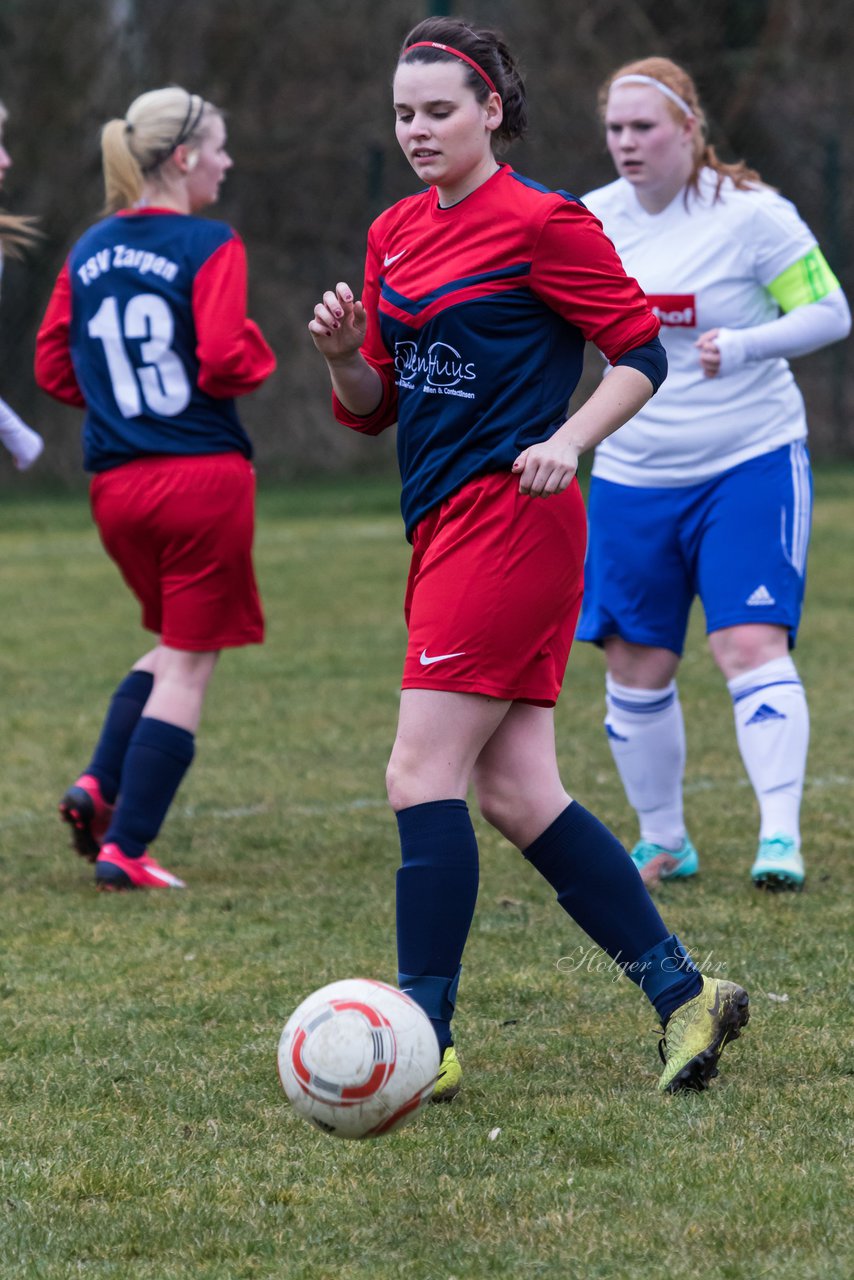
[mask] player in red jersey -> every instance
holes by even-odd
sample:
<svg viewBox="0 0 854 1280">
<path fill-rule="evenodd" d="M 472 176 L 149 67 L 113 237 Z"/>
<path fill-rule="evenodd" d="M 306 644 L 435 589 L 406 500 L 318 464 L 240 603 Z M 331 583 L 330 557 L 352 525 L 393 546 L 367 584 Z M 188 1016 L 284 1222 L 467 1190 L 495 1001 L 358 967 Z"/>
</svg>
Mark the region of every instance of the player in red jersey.
<svg viewBox="0 0 854 1280">
<path fill-rule="evenodd" d="M 263 617 L 253 571 L 254 485 L 252 446 L 236 414 L 233 397 L 253 391 L 276 367 L 273 353 L 246 312 L 246 260 L 243 245 L 230 226 L 194 215 L 215 201 L 230 166 L 223 116 L 215 106 L 177 86 L 145 93 L 102 131 L 102 155 L 108 207 L 116 212 L 91 228 L 72 249 L 59 276 L 37 339 L 36 376 L 40 386 L 56 398 L 87 409 L 83 435 L 85 467 L 94 473 L 90 501 L 103 542 L 141 604 L 143 625 L 158 635 L 158 644 L 139 660 L 114 693 L 91 763 L 59 803 L 78 852 L 95 863 L 95 881 L 102 890 L 185 886 L 147 853 L 192 758 L 204 696 L 221 649 L 262 642 Z"/>
<path fill-rule="evenodd" d="M 10 453 L 16 467 L 20 470 L 26 470 L 38 459 L 44 448 L 41 436 L 26 424 L 6 402 L 0 397 L 0 440 Z M 35 237 L 32 219 L 25 216 L 7 214 L 0 212 L 0 281 L 2 277 L 4 251 L 13 256 L 32 243 Z M 9 114 L 0 101 L 0 191 L 3 186 L 6 173 L 13 163 L 4 143 L 4 126 Z"/>
<path fill-rule="evenodd" d="M 405 606 L 409 632 L 397 735 L 387 773 L 389 800 L 397 816 L 403 857 L 396 886 L 399 982 L 429 1013 L 444 1055 L 435 1100 L 454 1097 L 461 1074 L 450 1031 L 461 962 L 478 892 L 478 850 L 465 799 L 472 783 L 483 814 L 553 886 L 563 907 L 648 995 L 667 1030 L 667 1061 L 661 1089 L 702 1088 L 715 1073 L 721 1048 L 747 1021 L 747 994 L 733 984 L 706 981 L 662 921 L 625 849 L 563 788 L 556 761 L 553 711 L 571 645 L 582 587 L 586 521 L 576 479 L 577 457 L 623 424 L 656 390 L 666 371 L 656 320 L 595 220 L 575 198 L 530 182 L 496 159 L 494 146 L 522 135 L 526 119 L 525 89 L 511 56 L 497 34 L 438 17 L 418 25 L 405 41 L 393 83 L 397 139 L 426 189 L 388 209 L 371 227 L 362 300 L 344 282 L 322 295 L 308 329 L 328 364 L 339 421 L 373 434 L 397 421 L 403 515 L 414 549 Z M 577 382 L 586 340 L 595 341 L 614 367 L 599 389 L 567 419 L 565 407 Z"/>
</svg>

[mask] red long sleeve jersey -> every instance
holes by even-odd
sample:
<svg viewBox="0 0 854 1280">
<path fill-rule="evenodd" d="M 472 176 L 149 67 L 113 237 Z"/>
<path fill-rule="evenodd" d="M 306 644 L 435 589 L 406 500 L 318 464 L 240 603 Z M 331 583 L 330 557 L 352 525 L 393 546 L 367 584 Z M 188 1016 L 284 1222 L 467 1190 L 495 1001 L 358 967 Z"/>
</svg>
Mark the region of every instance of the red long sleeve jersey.
<svg viewBox="0 0 854 1280">
<path fill-rule="evenodd" d="M 363 354 L 382 379 L 382 400 L 374 414 L 359 418 L 333 397 L 336 417 L 344 425 L 374 435 L 398 421 L 398 454 L 403 485 L 401 505 L 407 531 L 454 490 L 481 473 L 509 469 L 520 450 L 549 437 L 566 418 L 568 402 L 581 374 L 585 341 L 594 342 L 611 362 L 653 339 L 660 328 L 637 283 L 626 274 L 600 223 L 572 195 L 551 191 L 502 165 L 496 174 L 457 205 L 442 210 L 432 188 L 398 202 L 375 221 L 369 232 L 363 298 L 369 319 Z"/>
<path fill-rule="evenodd" d="M 224 223 L 165 210 L 143 209 L 123 212 L 95 224 L 75 244 L 57 280 L 37 338 L 35 371 L 38 384 L 56 399 L 88 409 L 83 432 L 84 466 L 92 472 L 104 471 L 141 456 L 156 454 L 201 454 L 238 451 L 251 458 L 253 448 L 238 418 L 232 397 L 252 391 L 275 369 L 275 357 L 255 324 L 246 317 L 247 274 L 245 252 L 240 238 Z"/>
</svg>

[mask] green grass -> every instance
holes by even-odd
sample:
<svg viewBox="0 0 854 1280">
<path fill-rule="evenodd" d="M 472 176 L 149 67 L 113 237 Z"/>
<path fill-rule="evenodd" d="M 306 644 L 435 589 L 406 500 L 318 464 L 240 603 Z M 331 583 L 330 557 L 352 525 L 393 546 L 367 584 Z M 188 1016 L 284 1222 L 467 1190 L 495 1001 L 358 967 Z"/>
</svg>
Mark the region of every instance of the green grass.
<svg viewBox="0 0 854 1280">
<path fill-rule="evenodd" d="M 854 471 L 820 474 L 807 610 L 797 659 L 810 694 L 813 734 L 803 823 L 810 886 L 802 896 L 759 896 L 749 885 L 757 816 L 735 747 L 730 707 L 695 618 L 680 685 L 689 733 L 688 819 L 704 865 L 698 883 L 666 885 L 659 898 L 664 915 L 710 970 L 740 979 L 752 990 L 752 1024 L 724 1056 L 722 1076 L 704 1096 L 658 1097 L 655 1020 L 638 991 L 608 970 L 517 854 L 481 824 L 482 889 L 464 970 L 457 1035 L 465 1070 L 464 1091 L 452 1107 L 432 1108 L 407 1129 L 374 1144 L 339 1143 L 315 1133 L 289 1110 L 275 1075 L 275 1044 L 288 1013 L 309 990 L 338 977 L 362 974 L 393 980 L 394 823 L 384 805 L 383 770 L 393 732 L 404 637 L 401 602 L 407 558 L 392 485 L 370 480 L 261 493 L 257 562 L 270 625 L 266 646 L 225 655 L 212 687 L 194 766 L 157 845 L 160 858 L 192 885 L 187 894 L 96 895 L 55 816 L 56 798 L 87 759 L 109 692 L 143 646 L 135 607 L 100 547 L 82 499 L 6 499 L 0 511 L 0 692 L 3 734 L 0 821 L 4 964 L 0 980 L 0 1268 L 1 1279 L 252 1280 L 256 1278 L 458 1280 L 483 1277 L 841 1279 L 854 1271 L 845 1178 L 852 1117 L 850 931 L 846 938 L 853 819 L 848 658 Z M 602 657 L 578 646 L 557 716 L 566 785 L 629 842 L 635 837 L 602 731 Z"/>
</svg>

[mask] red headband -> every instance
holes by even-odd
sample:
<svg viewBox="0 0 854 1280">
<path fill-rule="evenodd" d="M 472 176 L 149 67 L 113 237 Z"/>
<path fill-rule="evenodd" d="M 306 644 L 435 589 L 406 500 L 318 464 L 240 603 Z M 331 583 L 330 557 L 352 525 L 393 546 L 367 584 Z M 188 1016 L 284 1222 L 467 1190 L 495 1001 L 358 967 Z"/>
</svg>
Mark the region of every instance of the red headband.
<svg viewBox="0 0 854 1280">
<path fill-rule="evenodd" d="M 492 92 L 497 93 L 499 92 L 492 80 L 480 65 L 465 53 L 457 49 L 442 43 L 437 42 L 421 41 L 413 44 L 404 50 L 400 60 L 404 58 L 413 50 L 419 48 L 432 48 L 441 50 L 462 60 L 470 66 L 483 80 Z"/>
</svg>

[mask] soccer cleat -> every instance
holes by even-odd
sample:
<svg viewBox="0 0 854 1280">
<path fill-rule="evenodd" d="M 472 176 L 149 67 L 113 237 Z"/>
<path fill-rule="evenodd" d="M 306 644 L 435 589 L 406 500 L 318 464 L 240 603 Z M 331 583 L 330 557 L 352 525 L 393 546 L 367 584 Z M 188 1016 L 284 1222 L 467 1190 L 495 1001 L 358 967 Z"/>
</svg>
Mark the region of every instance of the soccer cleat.
<svg viewBox="0 0 854 1280">
<path fill-rule="evenodd" d="M 739 1036 L 749 1019 L 749 997 L 745 990 L 732 982 L 704 977 L 702 990 L 698 995 L 676 1009 L 667 1022 L 658 1050 L 665 1066 L 658 1084 L 659 1091 L 674 1093 L 684 1090 L 703 1091 L 718 1073 L 717 1063 L 724 1046 Z"/>
<path fill-rule="evenodd" d="M 461 1065 L 457 1057 L 455 1048 L 452 1044 L 444 1050 L 436 1083 L 431 1098 L 432 1103 L 450 1102 L 460 1092 L 462 1071 Z"/>
<path fill-rule="evenodd" d="M 696 875 L 699 868 L 698 854 L 687 834 L 678 850 L 672 851 L 652 842 L 644 841 L 638 842 L 631 851 L 630 856 L 638 869 L 647 888 L 653 887 L 663 880 Z"/>
<path fill-rule="evenodd" d="M 109 827 L 115 807 L 105 800 L 102 794 L 100 782 L 93 776 L 84 774 L 66 791 L 59 804 L 60 817 L 71 827 L 72 846 L 78 854 L 91 862 L 95 861 L 100 850 L 103 838 Z"/>
<path fill-rule="evenodd" d="M 140 888 L 165 888 L 182 889 L 187 887 L 183 881 L 161 866 L 146 851 L 138 858 L 128 857 L 116 844 L 108 843 L 102 847 L 95 864 L 95 879 L 97 888 L 102 891 L 122 891 Z"/>
<path fill-rule="evenodd" d="M 782 833 L 777 833 L 771 837 L 760 840 L 755 860 L 751 870 L 751 877 L 756 887 L 772 891 L 802 889 L 805 877 L 803 860 L 794 838 Z"/>
</svg>

